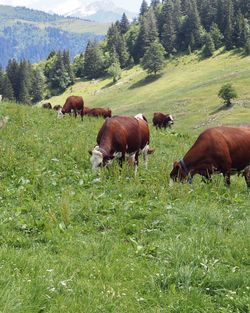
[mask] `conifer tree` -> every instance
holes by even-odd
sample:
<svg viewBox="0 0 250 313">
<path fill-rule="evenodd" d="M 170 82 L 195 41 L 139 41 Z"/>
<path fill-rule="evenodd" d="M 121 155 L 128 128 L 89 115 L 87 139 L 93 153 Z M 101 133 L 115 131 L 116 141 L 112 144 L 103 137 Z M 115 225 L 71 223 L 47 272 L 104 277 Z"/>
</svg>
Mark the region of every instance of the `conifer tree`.
<svg viewBox="0 0 250 313">
<path fill-rule="evenodd" d="M 31 92 L 32 98 L 32 103 L 36 103 L 42 100 L 44 95 L 45 78 L 42 72 L 39 68 L 33 70 L 33 74 L 32 89 L 32 94 Z"/>
<path fill-rule="evenodd" d="M 225 32 L 224 30 L 225 46 L 228 51 L 229 50 L 233 48 L 233 7 L 232 0 L 224 0 L 226 1 L 226 5 L 225 10 L 226 8 L 225 23 Z"/>
<path fill-rule="evenodd" d="M 143 0 L 141 5 L 140 10 L 139 16 L 141 17 L 145 15 L 147 13 L 148 9 L 149 9 L 148 4 L 146 0 Z"/>
<path fill-rule="evenodd" d="M 91 79 L 100 77 L 103 74 L 104 70 L 104 65 L 103 54 L 99 46 L 96 41 L 89 41 L 86 48 L 84 59 L 84 73 L 86 77 Z"/>
<path fill-rule="evenodd" d="M 152 8 L 150 8 L 146 15 L 141 18 L 140 27 L 140 28 L 136 44 L 136 50 L 135 61 L 138 62 L 141 57 L 143 57 L 144 54 L 149 46 L 156 40 L 158 40 L 159 35 L 157 29 L 156 20 L 154 12 Z"/>
<path fill-rule="evenodd" d="M 12 86 L 11 82 L 7 74 L 5 74 L 3 80 L 3 88 L 2 95 L 4 99 L 13 100 L 15 100 L 14 92 Z"/>
<path fill-rule="evenodd" d="M 12 88 L 12 92 L 14 93 L 14 98 L 17 99 L 18 99 L 18 93 L 19 91 L 18 86 L 19 66 L 16 60 L 14 59 L 11 60 L 10 59 L 6 68 L 6 72 L 10 83 Z"/>
<path fill-rule="evenodd" d="M 74 84 L 75 80 L 75 79 L 72 67 L 71 68 L 70 57 L 69 50 L 63 50 L 63 54 L 62 59 L 63 57 L 63 62 L 65 69 L 67 72 L 70 79 L 69 85 L 70 85 Z"/>
<path fill-rule="evenodd" d="M 215 23 L 214 22 L 211 26 L 210 30 L 210 34 L 214 43 L 215 49 L 217 49 L 221 47 L 223 43 L 223 39 L 224 37 L 222 33 L 221 33 L 217 24 Z"/>
<path fill-rule="evenodd" d="M 204 57 L 208 57 L 212 56 L 214 51 L 215 51 L 215 48 L 214 43 L 210 34 L 208 32 L 205 37 L 205 44 L 202 52 L 203 52 Z"/>
<path fill-rule="evenodd" d="M 165 15 L 163 18 L 164 23 L 162 28 L 161 39 L 162 45 L 164 46 L 165 50 L 168 54 L 172 54 L 176 49 L 176 33 L 174 21 L 174 6 L 172 0 L 168 0 L 164 5 L 165 10 L 164 8 Z"/>
<path fill-rule="evenodd" d="M 160 42 L 155 41 L 149 46 L 141 61 L 141 64 L 144 70 L 146 70 L 149 74 L 153 73 L 155 75 L 164 68 L 164 48 L 161 44 Z"/>
<path fill-rule="evenodd" d="M 129 27 L 129 21 L 125 13 L 123 13 L 120 23 L 120 30 L 122 34 L 124 34 L 128 31 Z"/>
</svg>

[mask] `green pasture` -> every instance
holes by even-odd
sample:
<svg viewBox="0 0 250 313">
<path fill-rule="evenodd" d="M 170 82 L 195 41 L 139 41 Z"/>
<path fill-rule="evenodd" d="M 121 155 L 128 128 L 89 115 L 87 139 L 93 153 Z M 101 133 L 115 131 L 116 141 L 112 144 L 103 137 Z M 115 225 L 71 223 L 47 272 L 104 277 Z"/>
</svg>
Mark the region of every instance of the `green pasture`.
<svg viewBox="0 0 250 313">
<path fill-rule="evenodd" d="M 123 72 L 122 79 L 114 86 L 110 78 L 88 81 L 79 81 L 73 87 L 68 89 L 64 94 L 50 99 L 52 104 L 63 104 L 67 96 L 72 95 L 82 95 L 87 106 L 94 107 L 109 107 L 113 110 L 114 114 L 135 114 L 139 112 L 143 112 L 151 119 L 153 112 L 160 111 L 168 113 L 172 113 L 177 122 L 176 127 L 183 130 L 193 130 L 220 124 L 235 124 L 250 121 L 250 94 L 249 90 L 250 82 L 250 57 L 245 57 L 241 53 L 231 52 L 224 53 L 219 49 L 213 58 L 201 60 L 200 55 L 194 54 L 177 58 L 167 62 L 166 66 L 162 74 L 155 78 L 147 77 L 140 67 L 135 67 L 129 70 Z M 225 110 L 221 109 L 223 103 L 217 96 L 218 92 L 222 85 L 228 82 L 232 83 L 236 90 L 239 96 L 234 105 L 230 110 Z"/>
<path fill-rule="evenodd" d="M 125 72 L 120 85 L 111 86 L 109 79 L 99 81 L 79 82 L 71 88 L 73 94 L 82 94 L 88 106 L 109 106 L 115 114 L 131 114 L 142 112 L 151 120 L 153 111 L 162 110 L 173 114 L 176 120 L 172 129 L 155 131 L 150 121 L 151 141 L 150 146 L 156 150 L 150 157 L 147 171 L 141 158 L 137 177 L 127 163 L 121 170 L 115 162 L 110 168 L 96 173 L 92 171 L 88 152 L 95 144 L 97 133 L 104 119 L 66 117 L 58 120 L 56 112 L 35 107 L 0 102 L 0 116 L 9 116 L 9 121 L 5 128 L 0 129 L 0 313 L 90 313 L 105 312 L 124 313 L 246 313 L 250 311 L 250 194 L 242 177 L 234 176 L 230 188 L 226 188 L 221 175 L 214 176 L 212 183 L 204 184 L 197 175 L 192 185 L 175 183 L 172 187 L 168 183 L 173 161 L 181 158 L 204 128 L 211 125 L 248 123 L 250 116 L 249 111 L 250 99 L 249 88 L 250 76 L 249 59 L 236 54 L 225 53 L 208 60 L 198 61 L 196 55 L 170 61 L 161 77 L 154 81 L 145 80 L 145 75 L 138 67 Z M 221 83 L 231 81 L 237 90 L 239 97 L 230 110 L 216 110 L 222 105 L 216 95 Z M 54 104 L 62 103 L 70 93 L 69 89 L 64 95 L 50 100 Z"/>
</svg>

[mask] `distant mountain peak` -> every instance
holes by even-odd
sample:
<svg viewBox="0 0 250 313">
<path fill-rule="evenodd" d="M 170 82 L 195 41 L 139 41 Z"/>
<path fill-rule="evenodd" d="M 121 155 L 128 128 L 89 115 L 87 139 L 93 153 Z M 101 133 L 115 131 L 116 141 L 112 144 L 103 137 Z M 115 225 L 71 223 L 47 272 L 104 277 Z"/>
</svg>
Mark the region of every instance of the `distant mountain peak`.
<svg viewBox="0 0 250 313">
<path fill-rule="evenodd" d="M 108 0 L 104 0 L 102 1 L 97 1 L 87 5 L 82 5 L 75 9 L 64 14 L 65 16 L 83 18 L 87 18 L 94 21 L 99 22 L 113 22 L 117 20 L 120 20 L 123 13 L 125 12 L 127 16 L 129 19 L 133 19 L 136 15 L 136 13 L 133 13 L 126 10 L 122 8 L 116 6 L 112 1 Z"/>
</svg>

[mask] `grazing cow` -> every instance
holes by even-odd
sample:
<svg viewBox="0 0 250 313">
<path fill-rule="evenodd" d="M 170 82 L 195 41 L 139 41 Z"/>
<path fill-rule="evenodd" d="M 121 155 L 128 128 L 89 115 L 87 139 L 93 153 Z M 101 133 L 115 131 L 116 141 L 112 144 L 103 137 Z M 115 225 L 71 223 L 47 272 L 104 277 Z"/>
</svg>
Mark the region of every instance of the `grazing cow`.
<svg viewBox="0 0 250 313">
<path fill-rule="evenodd" d="M 52 109 L 52 106 L 50 102 L 46 102 L 48 103 L 43 103 L 42 106 L 43 108 L 48 109 Z"/>
<path fill-rule="evenodd" d="M 84 107 L 84 115 L 87 115 L 95 117 L 101 117 L 105 118 L 113 116 L 112 115 L 112 111 L 108 108 L 90 108 L 86 107 L 85 109 Z"/>
<path fill-rule="evenodd" d="M 171 129 L 171 125 L 173 124 L 173 119 L 172 115 L 164 114 L 159 112 L 155 112 L 153 118 L 153 124 L 156 128 L 163 128 L 170 127 Z"/>
<path fill-rule="evenodd" d="M 52 108 L 56 111 L 58 111 L 62 109 L 62 106 L 60 105 L 56 105 Z"/>
<path fill-rule="evenodd" d="M 66 101 L 62 109 L 58 111 L 58 115 L 59 117 L 63 117 L 66 113 L 71 114 L 73 110 L 75 117 L 79 114 L 81 115 L 81 119 L 83 120 L 84 108 L 84 102 L 82 97 L 80 96 L 69 96 L 66 100 Z"/>
<path fill-rule="evenodd" d="M 217 172 L 222 173 L 228 186 L 230 185 L 230 174 L 243 172 L 247 183 L 248 179 L 247 176 L 249 172 L 244 170 L 250 163 L 250 128 L 225 127 L 217 127 L 208 129 L 201 133 L 197 140 L 190 149 L 180 161 L 175 163 L 169 177 L 175 181 L 178 179 L 182 181 L 188 177 L 190 181 L 195 174 L 199 174 L 205 178 L 210 180 L 213 173 Z"/>
<path fill-rule="evenodd" d="M 115 157 L 119 158 L 120 167 L 125 159 L 125 154 L 129 154 L 133 158 L 135 167 L 135 173 L 137 172 L 138 162 L 138 157 L 140 153 L 143 153 L 145 164 L 147 167 L 147 155 L 154 152 L 149 147 L 149 128 L 147 123 L 144 119 L 126 116 L 115 116 L 110 118 L 106 119 L 97 136 L 97 146 L 93 150 L 88 152 L 91 154 L 91 161 L 93 169 L 96 169 L 100 166 L 108 164 Z"/>
</svg>

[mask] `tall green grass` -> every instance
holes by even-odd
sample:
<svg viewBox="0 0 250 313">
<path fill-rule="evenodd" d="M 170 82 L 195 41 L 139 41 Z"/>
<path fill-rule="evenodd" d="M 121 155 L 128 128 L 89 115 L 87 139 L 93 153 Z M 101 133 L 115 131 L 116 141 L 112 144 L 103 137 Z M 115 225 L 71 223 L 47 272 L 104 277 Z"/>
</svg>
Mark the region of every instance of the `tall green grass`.
<svg viewBox="0 0 250 313">
<path fill-rule="evenodd" d="M 0 114 L 10 116 L 8 126 L 0 131 L 0 312 L 30 313 L 37 312 L 177 312 L 197 312 L 218 313 L 249 312 L 250 260 L 249 193 L 242 177 L 233 176 L 231 188 L 225 188 L 222 176 L 214 176 L 212 184 L 204 184 L 198 176 L 192 184 L 175 184 L 169 187 L 169 174 L 174 160 L 180 158 L 195 140 L 197 132 L 176 124 L 172 130 L 156 131 L 150 124 L 151 144 L 156 150 L 149 160 L 149 169 L 145 169 L 140 158 L 138 175 L 134 177 L 133 169 L 127 165 L 120 171 L 116 163 L 109 169 L 104 169 L 97 173 L 92 172 L 88 152 L 95 144 L 96 135 L 104 120 L 87 118 L 82 121 L 69 116 L 58 120 L 55 112 L 32 107 L 1 103 Z"/>
</svg>

